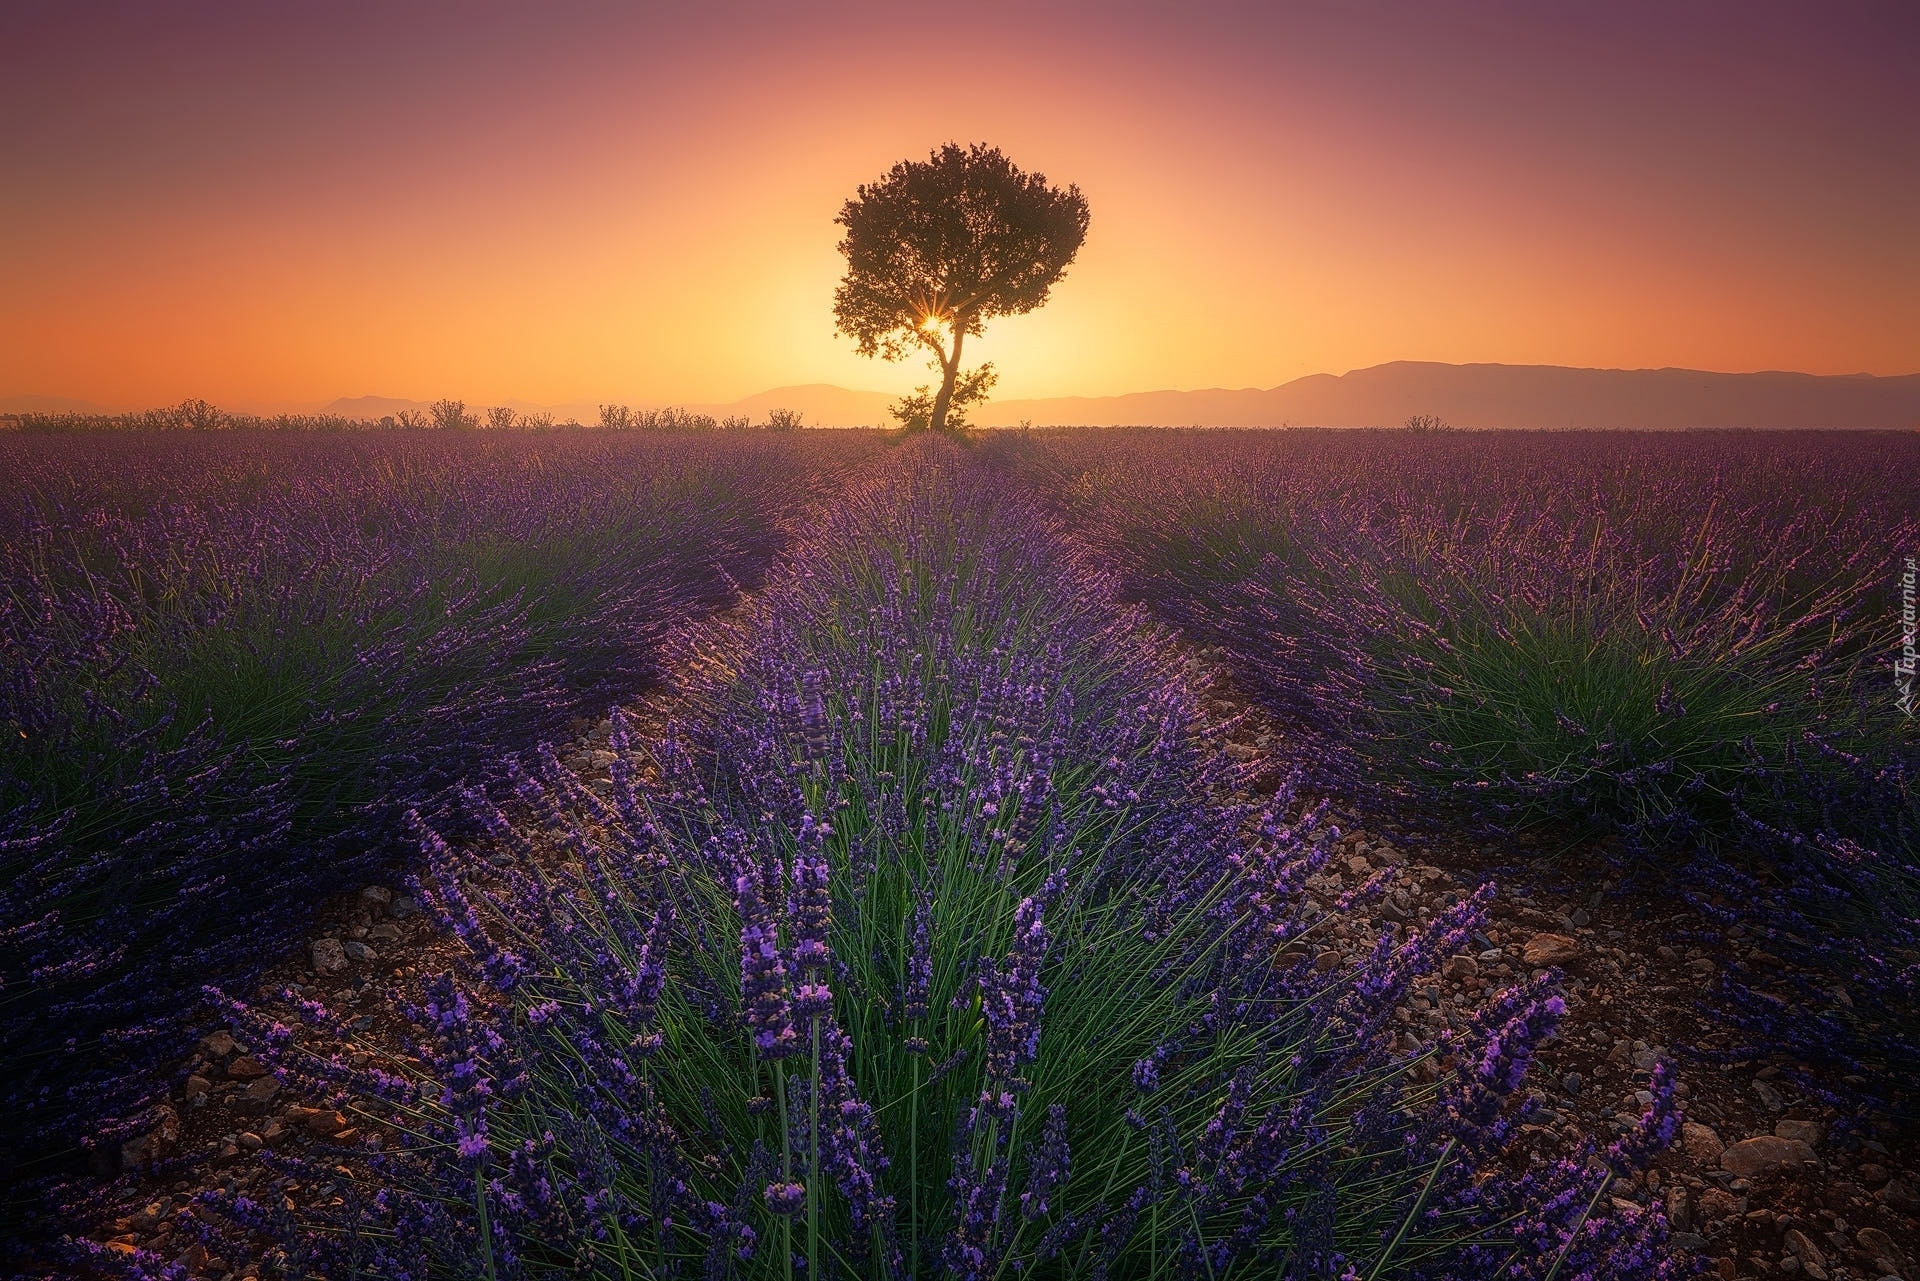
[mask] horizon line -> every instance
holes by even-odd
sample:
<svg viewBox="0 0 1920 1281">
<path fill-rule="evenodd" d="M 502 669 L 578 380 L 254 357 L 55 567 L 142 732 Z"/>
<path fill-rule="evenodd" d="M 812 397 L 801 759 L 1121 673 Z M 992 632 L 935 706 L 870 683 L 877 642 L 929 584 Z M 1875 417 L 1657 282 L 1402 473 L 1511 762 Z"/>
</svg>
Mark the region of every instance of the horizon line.
<svg viewBox="0 0 1920 1281">
<path fill-rule="evenodd" d="M 1786 376 L 1815 379 L 1896 381 L 1920 377 L 1920 369 L 1895 375 L 1866 372 L 1825 373 L 1779 368 L 1724 370 L 1672 365 L 1650 366 L 1595 366 L 1530 362 L 1394 359 L 1339 372 L 1317 371 L 1269 385 L 1161 387 L 1102 393 L 1063 393 L 995 398 L 996 404 L 1118 400 L 1136 396 L 1269 393 L 1312 379 L 1338 379 L 1402 365 L 1457 369 L 1529 369 L 1590 373 L 1685 373 L 1724 377 Z M 543 411 L 605 405 L 638 408 L 723 409 L 788 391 L 829 391 L 853 396 L 897 398 L 896 392 L 819 381 L 781 384 L 729 399 L 584 397 L 542 402 L 512 395 L 498 400 L 447 396 L 424 398 L 365 391 L 318 401 L 232 401 L 234 412 L 252 415 L 321 414 L 341 402 L 372 400 L 427 406 L 438 400 L 456 400 L 471 407 L 518 406 Z M 24 391 L 0 394 L 0 403 L 29 400 L 64 403 L 69 408 L 0 409 L 0 417 L 29 413 L 96 413 L 114 415 L 171 407 L 184 401 L 116 407 L 72 395 Z M 203 399 L 221 407 L 209 398 L 189 396 L 183 400 Z"/>
</svg>

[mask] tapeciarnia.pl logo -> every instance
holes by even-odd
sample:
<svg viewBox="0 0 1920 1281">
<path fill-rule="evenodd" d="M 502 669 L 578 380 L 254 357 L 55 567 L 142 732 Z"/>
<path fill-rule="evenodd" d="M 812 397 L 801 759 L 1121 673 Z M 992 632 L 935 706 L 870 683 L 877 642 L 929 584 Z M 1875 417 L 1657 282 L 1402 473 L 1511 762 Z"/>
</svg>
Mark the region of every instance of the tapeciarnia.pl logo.
<svg viewBox="0 0 1920 1281">
<path fill-rule="evenodd" d="M 1899 689 L 1898 705 L 1905 714 L 1912 716 L 1915 710 L 1914 687 L 1916 668 L 1916 563 L 1915 557 L 1905 557 L 1901 581 L 1901 624 L 1902 646 L 1894 665 L 1896 678 Z"/>
</svg>

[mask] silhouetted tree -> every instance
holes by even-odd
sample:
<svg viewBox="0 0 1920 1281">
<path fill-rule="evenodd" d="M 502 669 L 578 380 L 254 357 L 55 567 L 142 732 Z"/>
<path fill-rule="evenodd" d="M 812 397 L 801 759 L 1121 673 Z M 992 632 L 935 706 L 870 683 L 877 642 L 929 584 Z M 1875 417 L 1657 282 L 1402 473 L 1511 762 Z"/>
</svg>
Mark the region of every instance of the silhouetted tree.
<svg viewBox="0 0 1920 1281">
<path fill-rule="evenodd" d="M 443 399 L 431 403 L 429 410 L 432 426 L 444 430 L 457 430 L 478 426 L 477 418 L 467 413 L 465 402 L 448 399 Z"/>
<path fill-rule="evenodd" d="M 854 339 L 861 354 L 895 361 L 922 347 L 933 353 L 942 381 L 925 409 L 927 427 L 948 427 L 965 337 L 982 333 L 988 318 L 1025 313 L 1042 305 L 1085 240 L 1089 206 L 1077 187 L 1051 188 L 1043 175 L 1023 173 L 996 148 L 946 144 L 925 162 L 903 161 L 878 182 L 860 187 L 835 221 L 846 230 L 839 247 L 849 264 L 833 300 L 837 329 Z M 990 366 L 967 375 L 977 400 L 991 382 Z M 918 405 L 903 403 L 894 416 L 917 426 Z"/>
<path fill-rule="evenodd" d="M 193 398 L 183 401 L 175 412 L 182 426 L 191 430 L 214 430 L 227 425 L 227 416 L 204 399 Z"/>
</svg>

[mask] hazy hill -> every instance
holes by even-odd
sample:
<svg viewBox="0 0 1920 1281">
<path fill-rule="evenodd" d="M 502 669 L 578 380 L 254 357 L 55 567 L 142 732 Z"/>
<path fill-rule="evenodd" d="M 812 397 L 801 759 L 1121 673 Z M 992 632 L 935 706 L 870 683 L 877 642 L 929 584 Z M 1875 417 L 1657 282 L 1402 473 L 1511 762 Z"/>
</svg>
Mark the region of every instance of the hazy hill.
<svg viewBox="0 0 1920 1281">
<path fill-rule="evenodd" d="M 1314 374 L 1271 388 L 1143 392 L 1117 396 L 1004 400 L 987 404 L 975 420 L 987 426 L 1109 424 L 1237 426 L 1398 426 L 1414 415 L 1433 415 L 1462 428 L 1920 428 L 1920 376 L 1818 375 L 1784 372 L 1728 374 L 1679 369 L 1609 370 L 1537 365 L 1453 364 L 1401 361 L 1336 375 Z M 773 407 L 797 410 L 810 426 L 888 425 L 889 394 L 820 384 L 780 387 L 733 402 L 684 406 L 717 417 L 744 415 L 759 423 Z M 428 407 L 425 401 L 366 395 L 334 400 L 322 412 L 369 419 Z M 86 402 L 59 397 L 24 395 L 0 398 L 0 412 L 101 412 Z M 510 399 L 508 406 L 526 414 L 547 413 L 558 421 L 597 422 L 598 406 L 590 401 L 551 406 Z"/>
<path fill-rule="evenodd" d="M 370 395 L 339 398 L 324 406 L 320 413 L 358 419 L 376 419 L 409 410 L 425 412 L 428 403 L 401 398 Z"/>
<path fill-rule="evenodd" d="M 1920 428 L 1920 374 L 1891 377 L 1862 375 L 1822 376 L 1784 372 L 1729 374 L 1677 369 L 1607 370 L 1544 366 L 1395 362 L 1338 375 L 1315 374 L 1269 389 L 1148 392 L 1114 397 L 1007 401 L 989 405 L 979 418 L 986 424 L 1136 424 L 1232 426 L 1318 425 L 1335 427 L 1402 424 L 1414 414 L 1435 415 L 1456 426 L 1487 428 L 1668 428 L 1707 427 Z"/>
<path fill-rule="evenodd" d="M 1271 388 L 1144 392 L 1111 396 L 990 401 L 975 417 L 987 426 L 1109 424 L 1237 426 L 1399 426 L 1414 414 L 1435 415 L 1460 428 L 1630 428 L 1746 427 L 1761 428 L 1920 428 L 1920 374 L 1889 377 L 1772 372 L 1729 374 L 1678 369 L 1610 370 L 1531 365 L 1452 364 L 1402 361 L 1336 375 L 1315 374 Z M 798 410 L 811 426 L 886 424 L 890 395 L 821 384 L 780 387 L 739 401 L 686 406 L 715 416 L 744 415 L 760 422 L 774 406 Z M 371 417 L 425 404 L 375 397 L 336 400 L 326 411 Z M 535 406 L 509 402 L 529 413 L 544 409 L 559 419 L 597 420 L 595 405 Z"/>
</svg>

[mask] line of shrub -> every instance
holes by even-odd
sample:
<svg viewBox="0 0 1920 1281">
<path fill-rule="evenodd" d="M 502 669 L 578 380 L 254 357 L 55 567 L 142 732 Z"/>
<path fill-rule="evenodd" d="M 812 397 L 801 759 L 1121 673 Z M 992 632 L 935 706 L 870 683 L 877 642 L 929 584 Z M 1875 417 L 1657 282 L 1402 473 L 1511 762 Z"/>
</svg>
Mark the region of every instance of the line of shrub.
<svg viewBox="0 0 1920 1281">
<path fill-rule="evenodd" d="M 570 420 L 557 423 L 551 412 L 526 413 L 504 406 L 470 408 L 463 400 L 443 399 L 429 403 L 424 410 L 412 408 L 370 418 L 328 412 L 262 415 L 225 411 L 197 397 L 172 406 L 120 414 L 69 411 L 0 413 L 0 431 L 13 430 L 31 434 L 67 434 L 109 432 L 153 432 L 284 431 L 288 432 L 445 431 L 475 430 L 537 432 L 580 429 L 583 424 Z M 677 407 L 637 410 L 622 404 L 600 404 L 596 424 L 603 429 L 667 432 L 760 430 L 784 433 L 803 429 L 802 414 L 791 409 L 773 408 L 761 424 L 744 415 L 714 416 Z"/>
</svg>

